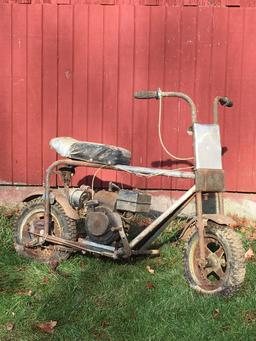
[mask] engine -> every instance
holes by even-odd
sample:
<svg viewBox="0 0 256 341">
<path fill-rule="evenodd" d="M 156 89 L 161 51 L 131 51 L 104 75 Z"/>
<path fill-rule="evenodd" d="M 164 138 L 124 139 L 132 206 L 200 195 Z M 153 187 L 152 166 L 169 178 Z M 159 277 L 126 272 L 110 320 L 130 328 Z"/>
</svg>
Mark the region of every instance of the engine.
<svg viewBox="0 0 256 341">
<path fill-rule="evenodd" d="M 97 243 L 108 245 L 112 244 L 120 239 L 119 232 L 120 227 L 124 228 L 126 233 L 128 233 L 133 221 L 138 213 L 148 213 L 150 209 L 151 199 L 150 195 L 134 190 L 126 190 L 120 189 L 115 185 L 113 188 L 118 190 L 112 190 L 112 186 L 110 186 L 110 190 L 101 190 L 97 192 L 92 196 L 92 192 L 89 187 L 83 186 L 78 189 L 71 189 L 69 195 L 69 200 L 72 207 L 78 210 L 80 215 L 82 218 L 83 229 L 85 232 L 88 239 Z"/>
</svg>

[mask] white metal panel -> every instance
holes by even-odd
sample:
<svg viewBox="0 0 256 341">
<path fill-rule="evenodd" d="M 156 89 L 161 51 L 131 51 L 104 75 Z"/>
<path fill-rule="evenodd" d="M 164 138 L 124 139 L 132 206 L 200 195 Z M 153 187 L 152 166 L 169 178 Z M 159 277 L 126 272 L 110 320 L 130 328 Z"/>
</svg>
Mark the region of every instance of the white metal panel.
<svg viewBox="0 0 256 341">
<path fill-rule="evenodd" d="M 218 124 L 201 124 L 195 123 L 193 127 L 194 131 L 194 143 L 196 162 L 196 169 L 204 168 L 209 169 L 222 169 L 221 151 L 222 151 L 220 139 L 220 130 Z"/>
</svg>

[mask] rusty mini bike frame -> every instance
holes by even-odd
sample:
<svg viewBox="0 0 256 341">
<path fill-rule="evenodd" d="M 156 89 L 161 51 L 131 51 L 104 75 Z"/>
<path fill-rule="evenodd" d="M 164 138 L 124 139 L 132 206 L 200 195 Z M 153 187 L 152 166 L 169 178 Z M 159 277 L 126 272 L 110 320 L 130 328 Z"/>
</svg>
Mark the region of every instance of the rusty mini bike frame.
<svg viewBox="0 0 256 341">
<path fill-rule="evenodd" d="M 138 254 L 155 253 L 155 250 L 149 250 L 150 245 L 167 226 L 169 222 L 173 219 L 195 198 L 196 208 L 196 216 L 193 220 L 193 224 L 197 226 L 199 236 L 200 260 L 203 264 L 205 262 L 204 231 L 208 218 L 221 224 L 229 224 L 229 219 L 223 215 L 223 201 L 222 192 L 224 188 L 223 176 L 223 172 L 220 166 L 209 168 L 201 167 L 200 160 L 198 161 L 201 157 L 198 153 L 200 146 L 195 136 L 201 128 L 205 128 L 204 134 L 211 134 L 212 129 L 218 127 L 218 112 L 217 108 L 219 103 L 228 107 L 232 106 L 232 102 L 226 97 L 216 97 L 214 101 L 214 125 L 197 125 L 196 106 L 190 97 L 180 92 L 163 92 L 159 89 L 156 91 L 148 91 L 135 93 L 135 98 L 144 99 L 154 98 L 160 100 L 164 97 L 176 97 L 184 100 L 189 104 L 191 111 L 192 123 L 193 145 L 195 153 L 195 168 L 194 172 L 187 172 L 176 170 L 170 170 L 122 165 L 104 165 L 104 169 L 109 169 L 119 171 L 126 171 L 133 174 L 156 175 L 191 179 L 195 179 L 195 184 L 187 191 L 172 205 L 133 239 L 129 243 L 121 226 L 119 232 L 123 246 L 118 249 L 114 247 L 84 240 L 75 242 L 56 237 L 49 234 L 49 229 L 51 218 L 51 194 L 50 179 L 52 174 L 56 174 L 56 169 L 61 166 L 87 167 L 100 168 L 100 164 L 70 159 L 64 159 L 56 161 L 50 165 L 46 171 L 44 189 L 45 210 L 44 225 L 44 229 L 40 235 L 41 240 L 60 245 L 76 250 L 85 251 L 102 254 L 114 258 L 123 257 L 127 257 Z M 204 215 L 202 207 L 202 192 L 216 192 L 218 200 L 218 214 Z M 67 190 L 71 181 L 64 182 L 64 186 Z"/>
</svg>

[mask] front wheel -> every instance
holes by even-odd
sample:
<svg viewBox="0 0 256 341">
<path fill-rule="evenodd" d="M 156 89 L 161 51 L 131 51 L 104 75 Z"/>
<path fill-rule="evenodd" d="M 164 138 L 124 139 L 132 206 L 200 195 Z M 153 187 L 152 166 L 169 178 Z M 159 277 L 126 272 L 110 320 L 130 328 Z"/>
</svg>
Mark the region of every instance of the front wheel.
<svg viewBox="0 0 256 341">
<path fill-rule="evenodd" d="M 219 293 L 227 296 L 231 295 L 240 287 L 244 280 L 245 274 L 245 266 L 244 251 L 241 239 L 235 231 L 225 226 L 214 223 L 209 221 L 207 226 L 205 229 L 205 242 L 206 265 L 204 266 L 200 265 L 199 239 L 197 230 L 191 235 L 186 244 L 184 252 L 184 260 L 185 276 L 190 286 L 197 291 L 206 294 L 214 294 Z"/>
</svg>

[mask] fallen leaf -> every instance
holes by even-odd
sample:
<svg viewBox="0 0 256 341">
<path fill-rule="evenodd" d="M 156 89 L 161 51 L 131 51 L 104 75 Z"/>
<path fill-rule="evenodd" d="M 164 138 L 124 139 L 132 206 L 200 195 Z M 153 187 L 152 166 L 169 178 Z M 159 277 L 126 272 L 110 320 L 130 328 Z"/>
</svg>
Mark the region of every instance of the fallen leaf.
<svg viewBox="0 0 256 341">
<path fill-rule="evenodd" d="M 32 290 L 27 290 L 29 291 L 22 289 L 18 291 L 17 294 L 23 296 L 32 296 L 32 292 L 33 294 Z"/>
<path fill-rule="evenodd" d="M 12 331 L 14 327 L 14 324 L 10 322 L 9 321 L 6 325 L 6 329 L 9 331 Z"/>
<path fill-rule="evenodd" d="M 245 260 L 250 260 L 254 257 L 254 253 L 252 249 L 250 248 L 246 251 L 245 256 Z"/>
<path fill-rule="evenodd" d="M 59 261 L 55 260 L 57 259 L 52 259 L 51 261 L 50 259 L 49 265 L 52 271 L 55 272 L 56 272 L 57 268 L 59 265 Z"/>
<path fill-rule="evenodd" d="M 218 318 L 220 314 L 220 310 L 217 308 L 215 308 L 212 313 L 213 318 L 216 319 Z"/>
<path fill-rule="evenodd" d="M 44 276 L 43 281 L 44 284 L 48 284 L 49 280 L 50 279 L 46 276 Z"/>
<path fill-rule="evenodd" d="M 44 332 L 48 333 L 52 333 L 54 329 L 54 328 L 57 324 L 57 321 L 55 321 L 51 320 L 51 321 L 43 323 L 40 323 L 36 324 L 36 327 Z"/>
<path fill-rule="evenodd" d="M 147 288 L 149 289 L 153 289 L 154 287 L 153 283 L 149 281 L 147 283 Z"/>
<path fill-rule="evenodd" d="M 244 318 L 247 323 L 251 323 L 256 321 L 256 312 L 254 311 L 248 311 L 247 313 L 246 311 Z"/>
<path fill-rule="evenodd" d="M 156 273 L 155 272 L 154 268 L 153 270 L 149 265 L 147 266 L 146 267 L 147 271 L 152 274 Z"/>
</svg>

